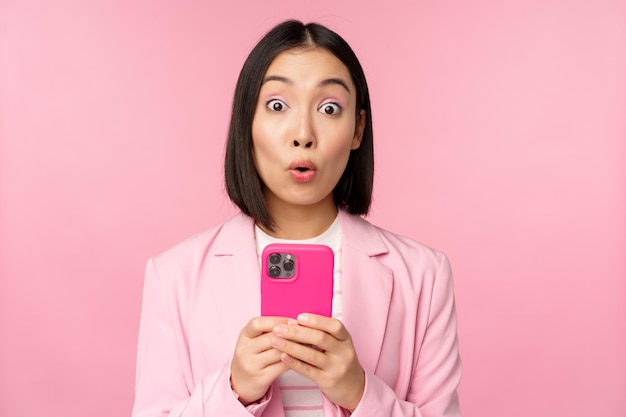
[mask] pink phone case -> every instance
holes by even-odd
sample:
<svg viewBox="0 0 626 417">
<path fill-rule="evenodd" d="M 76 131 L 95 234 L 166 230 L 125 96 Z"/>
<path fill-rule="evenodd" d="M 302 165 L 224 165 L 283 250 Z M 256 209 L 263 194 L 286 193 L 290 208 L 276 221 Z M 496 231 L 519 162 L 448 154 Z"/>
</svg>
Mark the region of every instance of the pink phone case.
<svg viewBox="0 0 626 417">
<path fill-rule="evenodd" d="M 276 316 L 296 318 L 299 313 L 307 312 L 331 317 L 332 311 L 334 256 L 333 252 L 328 246 L 308 244 L 270 244 L 264 250 L 262 256 L 261 295 L 261 316 Z M 281 270 L 281 277 L 271 277 L 278 273 L 275 267 Z M 293 261 L 294 269 L 289 271 L 289 261 Z M 278 260 L 277 255 L 281 259 L 276 263 L 271 262 Z"/>
</svg>

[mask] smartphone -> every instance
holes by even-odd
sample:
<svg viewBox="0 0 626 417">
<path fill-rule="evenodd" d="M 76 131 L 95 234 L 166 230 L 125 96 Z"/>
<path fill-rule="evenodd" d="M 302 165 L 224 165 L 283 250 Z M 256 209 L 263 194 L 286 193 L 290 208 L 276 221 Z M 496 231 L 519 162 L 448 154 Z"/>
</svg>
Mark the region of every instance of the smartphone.
<svg viewBox="0 0 626 417">
<path fill-rule="evenodd" d="M 262 258 L 261 291 L 261 316 L 277 316 L 295 318 L 302 312 L 307 312 L 331 317 L 332 311 L 333 281 L 334 263 L 334 253 L 328 246 L 313 244 L 270 244 L 263 249 Z"/>
</svg>

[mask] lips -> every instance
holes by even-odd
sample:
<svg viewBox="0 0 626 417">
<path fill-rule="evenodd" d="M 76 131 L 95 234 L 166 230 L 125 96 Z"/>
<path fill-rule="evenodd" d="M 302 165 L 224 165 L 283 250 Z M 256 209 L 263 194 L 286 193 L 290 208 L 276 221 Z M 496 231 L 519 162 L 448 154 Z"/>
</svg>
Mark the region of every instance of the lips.
<svg viewBox="0 0 626 417">
<path fill-rule="evenodd" d="M 317 170 L 316 166 L 310 161 L 304 160 L 296 161 L 290 164 L 288 169 L 293 179 L 298 182 L 308 182 L 312 181 L 316 174 Z"/>
</svg>

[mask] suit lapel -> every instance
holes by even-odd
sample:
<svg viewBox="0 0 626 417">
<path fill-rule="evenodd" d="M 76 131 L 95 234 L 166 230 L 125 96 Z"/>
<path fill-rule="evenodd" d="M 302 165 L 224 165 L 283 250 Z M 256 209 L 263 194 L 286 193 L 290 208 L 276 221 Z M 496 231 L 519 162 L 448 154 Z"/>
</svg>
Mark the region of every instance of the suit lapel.
<svg viewBox="0 0 626 417">
<path fill-rule="evenodd" d="M 344 324 L 350 333 L 360 362 L 364 368 L 372 372 L 376 371 L 386 328 L 387 319 L 393 286 L 392 271 L 378 261 L 377 256 L 387 253 L 387 248 L 374 227 L 368 222 L 361 218 L 339 211 L 343 237 L 342 250 L 342 283 Z"/>
<path fill-rule="evenodd" d="M 252 219 L 240 213 L 225 223 L 214 244 L 215 248 L 212 261 L 215 265 L 211 270 L 215 275 L 211 278 L 214 301 L 232 351 L 236 344 L 240 331 L 251 319 L 260 315 L 260 269 L 256 252 L 256 246 L 254 234 L 254 223 Z"/>
</svg>

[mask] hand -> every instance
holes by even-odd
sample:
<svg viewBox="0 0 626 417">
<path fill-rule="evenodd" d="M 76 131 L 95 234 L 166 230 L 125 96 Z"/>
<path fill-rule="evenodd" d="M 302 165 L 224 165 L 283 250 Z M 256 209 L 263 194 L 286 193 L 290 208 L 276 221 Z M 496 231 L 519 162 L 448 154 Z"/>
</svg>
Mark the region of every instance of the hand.
<svg viewBox="0 0 626 417">
<path fill-rule="evenodd" d="M 240 402 L 244 405 L 251 403 L 263 397 L 272 383 L 277 377 L 289 368 L 280 360 L 281 352 L 273 348 L 271 344 L 273 336 L 271 332 L 273 328 L 279 325 L 296 324 L 296 320 L 277 317 L 258 317 L 251 320 L 242 330 L 239 336 L 231 364 L 231 386 L 239 397 Z"/>
<path fill-rule="evenodd" d="M 358 360 L 350 335 L 342 323 L 336 319 L 305 313 L 298 316 L 298 324 L 282 323 L 273 328 L 272 346 L 282 352 L 280 359 L 284 364 L 298 373 L 314 381 L 326 397 L 334 403 L 352 412 L 358 405 L 362 397 L 365 384 L 365 373 Z"/>
</svg>

